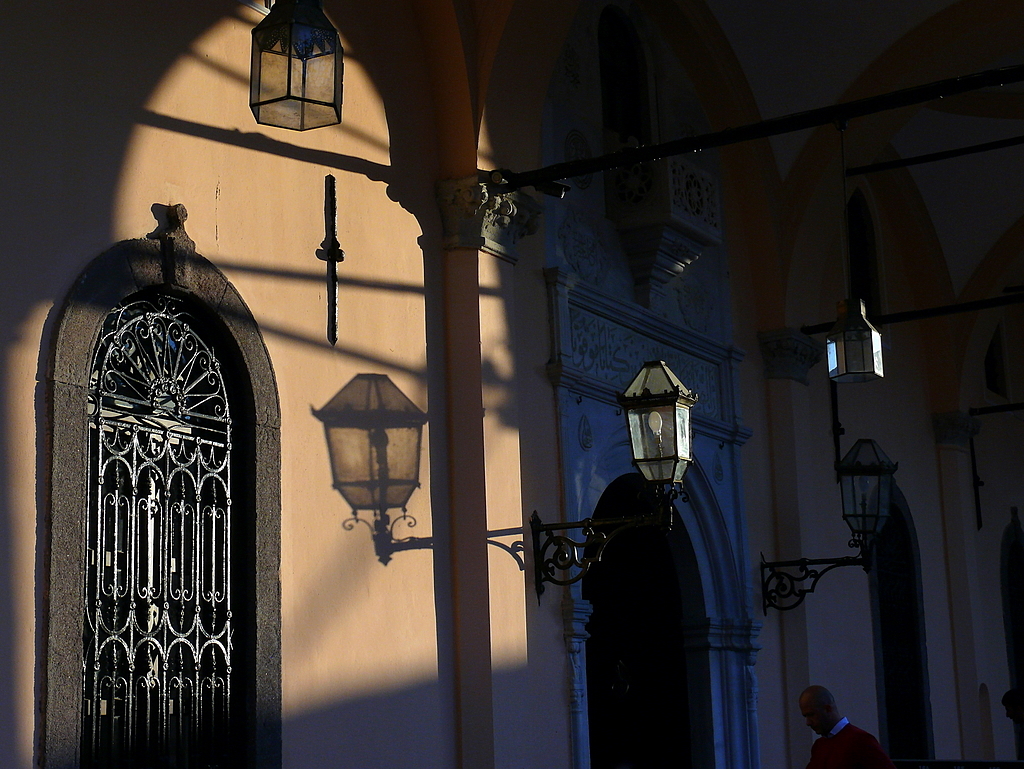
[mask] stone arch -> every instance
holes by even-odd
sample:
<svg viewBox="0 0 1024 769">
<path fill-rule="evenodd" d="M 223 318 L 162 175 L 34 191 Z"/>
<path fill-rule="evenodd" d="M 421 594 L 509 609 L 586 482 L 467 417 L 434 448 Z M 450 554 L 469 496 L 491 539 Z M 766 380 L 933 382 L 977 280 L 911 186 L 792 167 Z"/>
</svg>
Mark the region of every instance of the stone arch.
<svg viewBox="0 0 1024 769">
<path fill-rule="evenodd" d="M 681 525 L 669 540 L 673 565 L 679 588 L 682 646 L 685 655 L 692 757 L 693 765 L 713 767 L 758 766 L 759 755 L 756 724 L 757 685 L 753 669 L 761 624 L 751 619 L 750 591 L 743 563 L 744 554 L 736 550 L 743 536 L 734 530 L 734 522 L 719 501 L 712 482 L 698 458 L 716 444 L 695 432 L 696 459 L 684 478 L 685 498 L 675 502 Z M 580 500 L 579 517 L 590 515 L 600 504 L 601 496 L 630 465 L 631 457 L 625 424 L 607 432 L 603 444 L 595 447 L 586 469 L 579 472 L 580 485 L 567 496 Z M 583 600 L 581 586 L 572 586 L 573 603 L 589 618 L 590 605 Z M 585 727 L 576 721 L 574 742 L 590 742 Z M 577 753 L 577 768 L 590 766 Z M 586 668 L 585 657 L 580 667 Z"/>
<path fill-rule="evenodd" d="M 47 379 L 48 399 L 46 412 L 49 500 L 42 547 L 48 550 L 46 628 L 41 749 L 47 767 L 78 767 L 80 747 L 83 591 L 81 578 L 85 552 L 85 513 L 89 491 L 87 401 L 95 347 L 106 315 L 127 298 L 157 291 L 180 298 L 204 316 L 240 386 L 241 395 L 233 416 L 240 458 L 252 484 L 235 492 L 253 516 L 245 534 L 251 555 L 245 600 L 252 608 L 247 649 L 252 677 L 245 728 L 248 735 L 247 763 L 265 769 L 281 766 L 280 567 L 280 414 L 274 370 L 257 323 L 236 290 L 219 270 L 197 253 L 182 226 L 186 213 L 181 205 L 166 210 L 171 227 L 159 236 L 121 242 L 96 258 L 87 267 L 69 293 L 54 326 Z"/>
</svg>

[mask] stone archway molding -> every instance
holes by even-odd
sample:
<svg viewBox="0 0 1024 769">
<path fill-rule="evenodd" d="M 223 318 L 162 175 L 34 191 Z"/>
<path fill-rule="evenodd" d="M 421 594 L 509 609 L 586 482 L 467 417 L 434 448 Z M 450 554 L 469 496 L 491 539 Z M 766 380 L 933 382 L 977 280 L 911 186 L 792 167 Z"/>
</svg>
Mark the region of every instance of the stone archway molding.
<svg viewBox="0 0 1024 769">
<path fill-rule="evenodd" d="M 43 453 L 49 493 L 42 546 L 46 550 L 44 583 L 46 660 L 41 673 L 42 719 L 39 750 L 46 769 L 71 769 L 79 766 L 81 711 L 82 624 L 84 596 L 81 577 L 85 543 L 84 524 L 88 501 L 88 388 L 94 350 L 107 314 L 125 299 L 148 289 L 160 289 L 190 301 L 222 322 L 221 336 L 235 362 L 248 402 L 235 421 L 251 447 L 248 461 L 254 469 L 249 493 L 255 518 L 254 643 L 250 645 L 257 675 L 253 684 L 247 729 L 253 735 L 246 750 L 249 765 L 263 769 L 277 769 L 281 764 L 280 457 L 280 411 L 272 363 L 256 321 L 238 292 L 215 266 L 199 254 L 184 229 L 185 207 L 154 205 L 154 213 L 167 216 L 165 224 L 145 238 L 122 241 L 91 261 L 69 293 L 50 338 Z"/>
</svg>

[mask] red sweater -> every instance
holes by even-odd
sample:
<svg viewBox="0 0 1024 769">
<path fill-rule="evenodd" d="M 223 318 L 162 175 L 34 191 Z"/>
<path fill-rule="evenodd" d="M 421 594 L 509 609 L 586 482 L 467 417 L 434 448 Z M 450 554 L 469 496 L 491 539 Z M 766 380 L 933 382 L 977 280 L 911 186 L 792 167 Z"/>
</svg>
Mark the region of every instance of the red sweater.
<svg viewBox="0 0 1024 769">
<path fill-rule="evenodd" d="M 811 757 L 806 769 L 896 769 L 876 739 L 869 733 L 848 723 L 833 737 L 821 737 L 813 743 Z"/>
</svg>

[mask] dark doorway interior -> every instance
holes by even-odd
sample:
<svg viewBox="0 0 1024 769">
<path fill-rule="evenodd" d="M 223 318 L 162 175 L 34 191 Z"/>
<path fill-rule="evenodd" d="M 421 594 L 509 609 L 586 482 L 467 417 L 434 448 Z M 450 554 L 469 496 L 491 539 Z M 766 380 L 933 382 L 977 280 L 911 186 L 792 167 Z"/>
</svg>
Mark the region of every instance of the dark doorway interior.
<svg viewBox="0 0 1024 769">
<path fill-rule="evenodd" d="M 931 756 L 930 724 L 919 584 L 916 550 L 906 513 L 899 505 L 893 505 L 889 518 L 875 543 L 873 576 L 876 610 L 876 637 L 881 654 L 880 699 L 882 729 L 890 757 L 900 759 L 925 759 Z"/>
<path fill-rule="evenodd" d="M 686 665 L 682 632 L 682 606 L 679 582 L 667 537 L 683 535 L 679 519 L 669 535 L 651 528 L 638 528 L 623 533 L 609 545 L 601 562 L 591 569 L 583 583 L 583 596 L 593 604 L 593 613 L 588 629 L 591 637 L 586 643 L 589 721 L 592 769 L 649 769 L 667 767 L 686 769 L 692 767 Z M 632 473 L 614 481 L 603 494 L 595 513 L 595 518 L 634 515 L 653 502 L 645 496 L 642 477 Z"/>
<path fill-rule="evenodd" d="M 1004 538 L 1003 577 L 1004 625 L 1007 639 L 1010 679 L 1012 687 L 1024 687 L 1024 541 L 1019 524 L 1015 515 L 1008 532 L 1009 536 Z M 1018 760 L 1024 760 L 1024 741 L 1021 737 L 1021 726 L 1015 726 Z"/>
</svg>

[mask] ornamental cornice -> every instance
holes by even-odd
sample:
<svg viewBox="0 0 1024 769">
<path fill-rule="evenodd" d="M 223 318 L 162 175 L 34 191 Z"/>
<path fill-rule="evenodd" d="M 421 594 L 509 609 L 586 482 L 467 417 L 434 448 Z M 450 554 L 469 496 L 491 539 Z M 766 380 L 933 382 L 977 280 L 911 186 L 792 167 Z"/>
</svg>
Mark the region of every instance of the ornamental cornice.
<svg viewBox="0 0 1024 769">
<path fill-rule="evenodd" d="M 766 379 L 791 379 L 805 385 L 809 384 L 809 372 L 821 359 L 825 351 L 825 344 L 792 328 L 782 329 L 757 333 L 764 365 L 764 371 Z"/>
<path fill-rule="evenodd" d="M 448 250 L 464 248 L 485 251 L 514 264 L 518 258 L 515 252 L 516 242 L 537 231 L 542 208 L 534 199 L 521 191 L 502 192 L 474 177 L 442 180 L 436 184 L 436 192 L 441 214 L 444 233 L 444 248 Z"/>
</svg>

